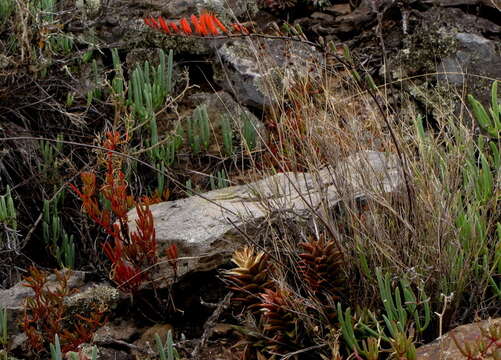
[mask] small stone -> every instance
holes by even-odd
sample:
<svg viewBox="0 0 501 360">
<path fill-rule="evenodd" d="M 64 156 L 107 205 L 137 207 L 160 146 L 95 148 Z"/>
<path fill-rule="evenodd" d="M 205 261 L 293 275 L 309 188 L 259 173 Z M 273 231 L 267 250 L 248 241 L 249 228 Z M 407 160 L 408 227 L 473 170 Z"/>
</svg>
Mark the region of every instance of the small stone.
<svg viewBox="0 0 501 360">
<path fill-rule="evenodd" d="M 431 343 L 422 346 L 417 349 L 417 355 L 416 360 L 464 360 L 466 359 L 456 345 L 453 339 L 453 335 L 458 340 L 459 344 L 473 343 L 479 340 L 481 333 L 480 328 L 486 329 L 493 325 L 501 326 L 501 318 L 496 318 L 498 319 L 487 320 L 475 323 L 459 326 Z"/>
<path fill-rule="evenodd" d="M 116 340 L 127 342 L 131 340 L 133 336 L 137 334 L 138 330 L 132 321 L 127 321 L 123 320 L 116 324 L 108 323 L 100 328 L 96 331 L 93 338 L 93 342 L 100 344 L 106 344 L 111 343 Z"/>
<path fill-rule="evenodd" d="M 336 4 L 332 6 L 327 7 L 323 9 L 324 12 L 329 13 L 335 15 L 346 15 L 352 12 L 351 7 L 349 3 L 345 3 L 343 4 Z"/>
<path fill-rule="evenodd" d="M 334 16 L 328 14 L 323 12 L 315 12 L 311 14 L 310 17 L 317 20 L 321 20 L 325 22 L 333 22 L 334 20 Z"/>
<path fill-rule="evenodd" d="M 213 328 L 213 335 L 218 336 L 225 336 L 231 333 L 234 329 L 234 328 L 231 324 L 221 323 L 217 323 Z"/>
</svg>

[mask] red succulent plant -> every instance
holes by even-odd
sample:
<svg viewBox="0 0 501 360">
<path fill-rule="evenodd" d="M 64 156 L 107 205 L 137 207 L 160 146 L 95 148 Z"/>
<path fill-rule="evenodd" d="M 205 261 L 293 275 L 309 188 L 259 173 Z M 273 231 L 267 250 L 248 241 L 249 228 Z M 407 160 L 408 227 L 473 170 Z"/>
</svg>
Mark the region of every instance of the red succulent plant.
<svg viewBox="0 0 501 360">
<path fill-rule="evenodd" d="M 98 189 L 96 182 L 96 175 L 90 171 L 81 174 L 83 185 L 81 191 L 75 185 L 70 185 L 73 191 L 79 196 L 83 203 L 83 207 L 88 216 L 105 231 L 108 235 L 112 237 L 113 241 L 102 244 L 103 251 L 112 264 L 110 277 L 123 290 L 127 292 L 133 292 L 137 290 L 141 283 L 149 278 L 147 270 L 157 263 L 157 245 L 152 213 L 149 208 L 149 204 L 153 202 L 149 200 L 138 202 L 129 194 L 127 182 L 121 168 L 121 162 L 114 156 L 117 147 L 121 142 L 119 132 L 109 132 L 103 146 L 108 150 L 106 156 L 106 172 L 104 184 Z M 135 206 L 137 212 L 136 231 L 129 231 L 128 211 Z M 97 192 L 107 200 L 109 206 L 100 206 Z"/>
</svg>

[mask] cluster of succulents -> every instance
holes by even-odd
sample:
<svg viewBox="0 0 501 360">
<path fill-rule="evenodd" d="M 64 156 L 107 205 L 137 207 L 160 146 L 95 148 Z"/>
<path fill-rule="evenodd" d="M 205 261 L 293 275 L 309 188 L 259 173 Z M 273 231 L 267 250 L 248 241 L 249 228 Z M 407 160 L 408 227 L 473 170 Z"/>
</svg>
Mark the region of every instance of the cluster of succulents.
<svg viewBox="0 0 501 360">
<path fill-rule="evenodd" d="M 269 255 L 262 251 L 256 252 L 249 246 L 235 252 L 232 260 L 236 267 L 225 272 L 225 276 L 230 288 L 234 293 L 232 301 L 244 314 L 251 314 L 255 321 L 254 325 L 258 331 L 247 331 L 245 344 L 252 344 L 258 357 L 265 356 L 262 354 L 283 354 L 294 349 L 298 349 L 305 340 L 305 325 L 302 313 L 308 311 L 300 299 L 286 282 L 274 280 L 272 261 Z M 298 244 L 298 254 L 297 269 L 302 281 L 306 288 L 306 293 L 313 297 L 314 302 L 322 304 L 331 319 L 335 319 L 334 302 L 340 298 L 344 282 L 341 267 L 343 263 L 342 255 L 333 239 L 323 236 L 317 240 L 311 238 L 307 241 Z M 247 347 L 245 356 L 249 356 Z"/>
</svg>

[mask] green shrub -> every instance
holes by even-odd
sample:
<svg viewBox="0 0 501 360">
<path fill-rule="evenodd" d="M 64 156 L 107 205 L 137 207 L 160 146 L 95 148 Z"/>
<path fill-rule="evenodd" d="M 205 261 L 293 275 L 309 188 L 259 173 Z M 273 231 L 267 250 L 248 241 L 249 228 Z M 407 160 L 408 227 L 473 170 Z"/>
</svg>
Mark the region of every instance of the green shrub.
<svg viewBox="0 0 501 360">
<path fill-rule="evenodd" d="M 233 131 L 230 118 L 227 116 L 222 116 L 220 122 L 221 120 L 221 129 L 223 141 L 223 146 L 224 154 L 227 156 L 231 156 L 233 155 L 235 150 L 233 144 Z"/>
<path fill-rule="evenodd" d="M 490 136 L 494 138 L 499 140 L 501 137 L 501 120 L 500 116 L 501 112 L 501 104 L 498 100 L 497 91 L 498 81 L 494 81 L 492 85 L 491 92 L 491 107 L 486 111 L 482 104 L 471 95 L 468 95 L 468 100 L 472 108 L 473 114 L 476 120 L 482 129 Z"/>
<path fill-rule="evenodd" d="M 50 37 L 47 43 L 50 50 L 58 54 L 63 55 L 67 55 L 71 53 L 73 48 L 73 41 L 72 37 L 69 36 L 64 34 L 58 34 L 51 37 Z"/>
<path fill-rule="evenodd" d="M 385 311 L 381 316 L 382 321 L 378 319 L 375 313 L 367 311 L 365 316 L 361 315 L 356 325 L 353 325 L 351 309 L 342 310 L 341 303 L 337 306 L 339 321 L 343 338 L 351 350 L 360 354 L 367 359 L 376 359 L 379 352 L 374 347 L 374 338 L 379 343 L 384 340 L 391 348 L 396 358 L 415 359 L 416 353 L 414 342 L 414 334 L 421 335 L 429 326 L 431 319 L 431 306 L 427 297 L 421 288 L 416 296 L 409 281 L 405 278 L 400 278 L 399 285 L 392 289 L 389 273 L 383 275 L 381 268 L 376 268 L 376 274 L 380 297 Z"/>
<path fill-rule="evenodd" d="M 56 9 L 55 4 L 56 6 L 56 0 L 35 0 L 30 3 L 33 12 L 36 16 L 37 20 L 38 20 L 42 23 L 52 23 L 54 20 L 54 13 Z"/>
<path fill-rule="evenodd" d="M 169 51 L 168 59 L 166 59 L 164 51 L 160 49 L 159 52 L 160 63 L 156 68 L 146 61 L 141 65 L 136 66 L 132 73 L 128 91 L 128 103 L 132 110 L 132 114 L 141 121 L 145 121 L 149 124 L 151 144 L 153 147 L 152 152 L 155 158 L 160 160 L 159 150 L 155 147 L 159 143 L 156 116 L 156 112 L 164 106 L 167 98 L 172 92 L 173 50 Z"/>
<path fill-rule="evenodd" d="M 251 119 L 250 119 L 244 114 L 242 114 L 243 119 L 242 138 L 243 142 L 242 144 L 243 148 L 249 151 L 253 151 L 256 147 L 257 132 L 254 124 Z"/>
<path fill-rule="evenodd" d="M 214 190 L 224 188 L 230 185 L 230 182 L 228 178 L 228 175 L 224 169 L 223 169 L 216 172 L 215 175 L 210 177 L 210 184 L 211 190 Z"/>
<path fill-rule="evenodd" d="M 7 359 L 8 357 L 7 355 L 9 338 L 8 334 L 7 315 L 7 309 L 5 308 L 0 308 L 0 348 L 1 346 L 0 353 L 0 359 Z"/>
</svg>

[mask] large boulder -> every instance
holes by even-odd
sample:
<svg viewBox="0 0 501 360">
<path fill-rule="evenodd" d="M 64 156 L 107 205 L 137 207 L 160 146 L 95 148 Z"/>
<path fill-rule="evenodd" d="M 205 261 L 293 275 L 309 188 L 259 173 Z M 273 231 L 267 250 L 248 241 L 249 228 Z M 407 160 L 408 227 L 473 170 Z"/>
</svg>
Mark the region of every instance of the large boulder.
<svg viewBox="0 0 501 360">
<path fill-rule="evenodd" d="M 397 156 L 374 151 L 364 151 L 343 159 L 336 168 L 326 168 L 314 173 L 281 173 L 246 185 L 229 187 L 182 199 L 157 204 L 150 207 L 154 218 L 159 254 L 163 255 L 166 248 L 173 244 L 177 246 L 179 258 L 177 272 L 178 276 L 191 272 L 212 270 L 227 262 L 234 250 L 244 244 L 248 236 L 257 236 L 262 222 L 273 219 L 273 215 L 279 213 L 294 219 L 311 217 L 313 211 L 323 204 L 333 207 L 342 200 L 364 198 L 368 191 L 383 193 L 394 192 L 401 187 L 403 180 Z M 162 286 L 173 282 L 173 272 L 168 262 L 161 259 L 157 268 L 158 273 L 152 277 L 161 280 Z M 137 217 L 136 209 L 129 212 L 129 226 L 133 231 Z"/>
<path fill-rule="evenodd" d="M 322 55 L 312 46 L 299 42 L 276 39 L 240 39 L 226 42 L 218 48 L 216 55 L 220 61 L 214 62 L 214 78 L 223 89 L 234 94 L 236 100 L 242 104 L 259 108 L 277 103 L 286 89 L 290 88 L 295 82 L 297 76 L 307 76 L 319 73 L 317 67 L 322 61 Z"/>
<path fill-rule="evenodd" d="M 464 106 L 468 103 L 464 100 L 465 94 L 472 94 L 484 104 L 488 106 L 492 79 L 501 79 L 501 48 L 498 40 L 501 35 L 501 26 L 489 20 L 469 14 L 457 8 L 437 8 L 423 12 L 421 18 L 416 20 L 414 26 L 408 28 L 408 32 L 403 38 L 403 47 L 398 43 L 396 51 L 390 55 L 389 66 L 381 68 L 381 74 L 388 70 L 391 76 L 421 108 L 425 108 L 436 121 L 465 112 Z"/>
<path fill-rule="evenodd" d="M 481 78 L 496 79 L 501 79 L 501 48 L 496 49 L 496 43 L 478 34 L 466 33 L 458 33 L 454 36 L 457 50 L 452 54 L 443 58 L 438 67 L 439 73 L 436 78 L 441 82 L 448 83 L 459 89 L 466 85 L 470 93 L 474 93 L 476 97 L 480 98 L 485 105 L 489 104 L 490 94 L 490 87 L 487 81 L 482 81 Z"/>
</svg>

